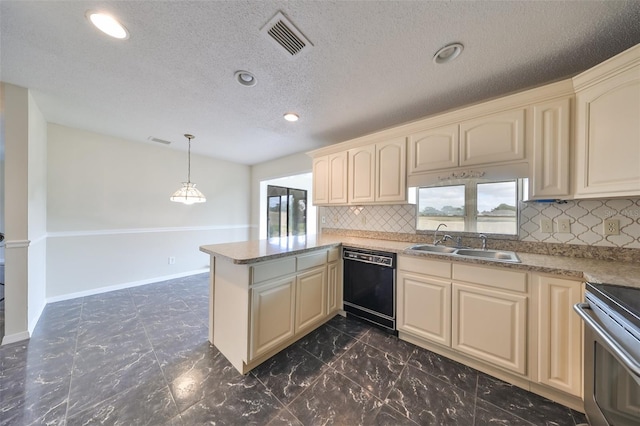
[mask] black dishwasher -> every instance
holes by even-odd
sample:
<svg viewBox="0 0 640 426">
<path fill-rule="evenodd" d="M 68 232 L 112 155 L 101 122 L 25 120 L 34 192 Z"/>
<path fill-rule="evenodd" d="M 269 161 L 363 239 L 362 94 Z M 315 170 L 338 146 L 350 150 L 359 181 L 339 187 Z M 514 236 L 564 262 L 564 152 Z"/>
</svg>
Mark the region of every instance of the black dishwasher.
<svg viewBox="0 0 640 426">
<path fill-rule="evenodd" d="M 344 289 L 344 309 L 348 315 L 352 315 L 368 321 L 381 327 L 387 331 L 396 334 L 396 282 L 395 277 L 396 255 L 392 253 L 344 247 L 343 251 L 344 269 L 343 281 Z"/>
</svg>

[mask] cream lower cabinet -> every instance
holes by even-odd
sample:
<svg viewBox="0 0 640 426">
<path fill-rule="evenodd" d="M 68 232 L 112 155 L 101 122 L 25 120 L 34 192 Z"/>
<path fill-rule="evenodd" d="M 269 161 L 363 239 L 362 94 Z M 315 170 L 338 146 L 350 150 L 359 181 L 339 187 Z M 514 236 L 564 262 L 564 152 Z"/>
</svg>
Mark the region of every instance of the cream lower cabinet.
<svg viewBox="0 0 640 426">
<path fill-rule="evenodd" d="M 319 250 L 269 261 L 246 264 L 235 264 L 227 260 L 214 258 L 212 271 L 213 309 L 210 338 L 212 342 L 237 370 L 243 374 L 310 332 L 335 315 L 340 310 L 342 299 L 342 280 L 340 264 L 340 247 Z"/>
<path fill-rule="evenodd" d="M 538 382 L 570 394 L 580 397 L 583 391 L 582 378 L 583 374 L 582 361 L 582 323 L 577 315 L 573 311 L 573 306 L 583 300 L 583 286 L 581 282 L 540 275 L 533 275 L 532 280 L 535 287 L 536 308 L 534 325 L 538 328 L 533 334 L 537 339 L 537 371 L 535 375 Z"/>
<path fill-rule="evenodd" d="M 451 346 L 451 263 L 407 258 L 399 255 L 398 260 L 397 285 L 397 328 L 401 331 L 446 346 Z"/>
<path fill-rule="evenodd" d="M 323 266 L 311 270 L 297 276 L 296 279 L 296 295 L 295 299 L 296 303 L 295 314 L 295 332 L 302 332 L 312 327 L 323 319 L 327 313 L 327 268 Z"/>
<path fill-rule="evenodd" d="M 295 330 L 295 323 L 296 281 L 295 277 L 290 277 L 259 286 L 254 287 L 251 292 L 251 305 L 252 306 L 250 360 L 261 355 L 293 337 Z"/>
<path fill-rule="evenodd" d="M 527 296 L 501 290 L 489 289 L 477 286 L 453 283 L 452 322 L 452 348 L 519 374 L 525 375 L 527 371 Z"/>
</svg>

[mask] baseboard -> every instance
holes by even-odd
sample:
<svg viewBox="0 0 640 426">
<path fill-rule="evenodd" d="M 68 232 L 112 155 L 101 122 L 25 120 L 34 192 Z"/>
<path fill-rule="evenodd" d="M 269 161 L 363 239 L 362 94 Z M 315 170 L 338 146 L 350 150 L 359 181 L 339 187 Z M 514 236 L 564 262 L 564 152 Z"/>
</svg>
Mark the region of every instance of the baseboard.
<svg viewBox="0 0 640 426">
<path fill-rule="evenodd" d="M 26 340 L 30 338 L 30 335 L 28 331 L 24 331 L 22 332 L 9 335 L 6 335 L 3 337 L 1 345 L 5 345 L 21 341 Z"/>
<path fill-rule="evenodd" d="M 36 315 L 33 315 L 33 317 L 29 319 L 28 324 L 28 332 L 32 334 L 46 306 L 46 301 L 41 301 L 43 302 L 39 307 Z"/>
<path fill-rule="evenodd" d="M 70 293 L 62 295 L 46 298 L 46 304 L 51 303 L 99 294 L 121 289 L 130 288 L 172 279 L 182 278 L 188 276 L 209 272 L 209 268 L 204 268 L 202 269 L 194 270 L 181 273 L 156 277 L 149 279 L 118 284 L 116 285 L 104 287 L 78 292 Z"/>
</svg>

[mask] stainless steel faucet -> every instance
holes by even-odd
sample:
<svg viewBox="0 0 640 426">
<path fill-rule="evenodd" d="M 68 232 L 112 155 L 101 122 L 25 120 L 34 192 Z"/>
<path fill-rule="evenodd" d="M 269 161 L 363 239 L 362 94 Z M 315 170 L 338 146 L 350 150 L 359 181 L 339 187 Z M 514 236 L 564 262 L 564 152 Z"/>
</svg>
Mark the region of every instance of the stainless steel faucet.
<svg viewBox="0 0 640 426">
<path fill-rule="evenodd" d="M 481 239 L 482 239 L 482 250 L 487 250 L 487 238 L 488 238 L 485 234 L 481 234 L 477 237 Z"/>
<path fill-rule="evenodd" d="M 437 228 L 434 234 L 433 244 L 436 245 L 440 244 L 444 239 L 445 238 L 439 240 L 437 239 L 437 235 L 439 231 L 442 226 L 447 227 L 447 225 L 443 223 L 440 223 Z M 449 238 L 451 238 L 450 236 Z"/>
</svg>

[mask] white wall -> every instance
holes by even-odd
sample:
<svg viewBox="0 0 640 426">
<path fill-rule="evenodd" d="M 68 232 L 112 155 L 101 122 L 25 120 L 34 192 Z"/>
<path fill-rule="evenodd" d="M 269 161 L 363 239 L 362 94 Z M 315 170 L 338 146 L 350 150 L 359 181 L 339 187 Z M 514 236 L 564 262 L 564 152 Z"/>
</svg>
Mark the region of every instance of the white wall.
<svg viewBox="0 0 640 426">
<path fill-rule="evenodd" d="M 49 123 L 48 131 L 47 266 L 47 298 L 56 300 L 112 288 L 188 274 L 208 266 L 208 256 L 198 251 L 199 245 L 244 240 L 249 238 L 250 167 L 195 155 L 191 159 L 191 177 L 208 199 L 206 203 L 187 206 L 169 201 L 169 197 L 187 178 L 187 153 L 158 145 L 139 143 Z M 168 257 L 175 257 L 175 264 L 168 265 Z"/>
<path fill-rule="evenodd" d="M 28 98 L 28 239 L 30 240 L 28 256 L 28 330 L 32 332 L 45 306 L 46 274 L 47 180 L 47 123 L 30 92 Z"/>
<path fill-rule="evenodd" d="M 28 90 L 23 88 L 3 83 L 0 86 L 0 121 L 3 127 L 0 133 L 5 149 L 5 164 L 4 183 L 5 209 L 4 213 L 5 225 L 5 328 L 2 343 L 5 344 L 28 338 L 27 301 L 28 275 L 27 259 L 28 255 L 28 146 Z"/>
<path fill-rule="evenodd" d="M 278 159 L 258 164 L 251 167 L 251 239 L 260 239 L 259 227 L 261 212 L 266 211 L 261 208 L 261 190 L 260 182 L 300 174 L 312 172 L 312 158 L 303 153 L 299 153 L 290 156 L 282 157 Z"/>
</svg>

